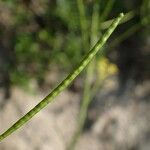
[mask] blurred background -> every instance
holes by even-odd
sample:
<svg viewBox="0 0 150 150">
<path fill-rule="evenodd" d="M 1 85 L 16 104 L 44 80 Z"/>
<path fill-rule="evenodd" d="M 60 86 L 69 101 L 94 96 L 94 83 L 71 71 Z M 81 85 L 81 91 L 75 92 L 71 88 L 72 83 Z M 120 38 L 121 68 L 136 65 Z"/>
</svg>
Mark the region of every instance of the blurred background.
<svg viewBox="0 0 150 150">
<path fill-rule="evenodd" d="M 150 150 L 150 25 L 150 0 L 57 0 L 0 0 L 0 134 L 9 127 L 18 119 L 27 112 L 43 98 L 74 69 L 92 47 L 108 28 L 114 18 L 121 12 L 125 12 L 125 17 L 105 45 L 103 55 L 97 55 L 94 59 L 66 90 L 57 97 L 55 101 L 39 113 L 25 126 L 2 142 L 0 145 L 0 150 L 25 150 L 29 149 L 36 150 L 71 150 L 75 149 L 80 150 Z"/>
</svg>

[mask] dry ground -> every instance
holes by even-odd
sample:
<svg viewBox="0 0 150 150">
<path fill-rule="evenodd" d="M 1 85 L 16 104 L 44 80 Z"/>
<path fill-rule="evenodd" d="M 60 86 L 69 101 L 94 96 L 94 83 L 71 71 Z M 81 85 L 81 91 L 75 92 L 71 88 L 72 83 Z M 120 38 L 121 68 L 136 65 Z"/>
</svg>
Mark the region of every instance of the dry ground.
<svg viewBox="0 0 150 150">
<path fill-rule="evenodd" d="M 150 86 L 149 82 L 145 82 L 128 89 L 122 96 L 117 96 L 118 86 L 116 79 L 107 79 L 104 85 L 95 98 L 91 106 L 90 107 L 88 116 L 92 120 L 93 118 L 93 123 L 91 127 L 84 131 L 76 148 L 78 150 L 146 150 L 150 150 L 150 108 L 149 99 L 150 101 L 149 92 Z M 29 123 L 19 130 L 0 143 L 0 150 L 29 150 L 27 149 L 36 150 L 65 150 L 65 147 L 71 138 L 76 127 L 76 122 L 78 111 L 79 111 L 80 95 L 66 90 L 56 98 L 56 101 L 51 104 L 32 119 Z M 0 133 L 6 129 L 20 117 L 28 111 L 47 94 L 36 93 L 35 95 L 29 94 L 20 88 L 16 87 L 12 87 L 12 95 L 10 99 L 6 104 L 3 109 L 0 110 Z M 2 90 L 1 92 L 1 102 L 2 100 Z"/>
</svg>

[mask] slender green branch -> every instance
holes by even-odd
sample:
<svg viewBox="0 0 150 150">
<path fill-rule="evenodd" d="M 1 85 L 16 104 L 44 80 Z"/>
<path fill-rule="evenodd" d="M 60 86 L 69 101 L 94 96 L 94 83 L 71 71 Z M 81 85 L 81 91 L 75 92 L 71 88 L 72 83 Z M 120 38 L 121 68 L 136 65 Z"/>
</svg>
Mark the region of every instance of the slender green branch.
<svg viewBox="0 0 150 150">
<path fill-rule="evenodd" d="M 135 17 L 136 13 L 136 11 L 134 10 L 131 11 L 125 14 L 124 18 L 121 20 L 120 24 L 122 24 L 130 20 Z M 100 21 L 100 26 L 102 30 L 103 28 L 103 30 L 108 28 L 112 22 L 114 20 L 112 19 L 110 20 L 108 20 L 101 23 Z"/>
<path fill-rule="evenodd" d="M 100 10 L 99 6 L 100 8 L 99 3 L 95 3 L 93 7 L 93 10 L 91 24 L 91 36 L 90 43 L 91 41 L 91 46 L 93 46 L 97 40 L 99 31 L 99 19 L 100 21 L 99 12 L 99 8 Z"/>
<path fill-rule="evenodd" d="M 89 44 L 88 43 L 88 31 L 87 33 L 88 28 L 88 24 L 86 18 L 85 9 L 84 5 L 83 0 L 77 0 L 77 4 L 79 12 L 79 16 L 80 24 L 81 28 L 82 38 L 83 43 L 84 51 L 88 48 Z"/>
<path fill-rule="evenodd" d="M 150 19 L 147 18 L 150 18 L 150 15 L 148 15 L 146 16 L 142 19 L 140 23 L 135 24 L 128 29 L 117 37 L 116 39 L 112 41 L 109 45 L 109 49 L 112 48 L 113 48 L 119 44 L 130 36 L 137 32 L 140 28 L 144 27 L 150 24 L 150 20 L 149 22 Z M 143 20 L 144 20 L 147 19 L 148 21 L 143 24 Z"/>
<path fill-rule="evenodd" d="M 148 16 L 149 13 L 150 15 L 150 1 L 148 0 L 143 0 L 142 4 L 141 5 L 140 12 L 141 22 L 143 25 L 148 23 L 150 19 L 150 17 L 146 17 Z"/>
<path fill-rule="evenodd" d="M 92 99 L 91 98 L 91 79 L 93 75 L 94 71 L 95 63 L 94 58 L 93 60 L 88 66 L 86 70 L 84 85 L 83 95 L 80 108 L 78 120 L 78 125 L 76 130 L 67 148 L 67 149 L 72 150 L 74 149 L 78 141 L 84 126 L 87 114 L 88 106 Z M 91 47 L 95 44 L 95 41 L 97 41 L 97 37 L 99 21 L 99 3 L 95 2 L 97 3 L 94 3 L 92 16 L 91 29 L 90 43 Z M 81 29 L 82 31 L 82 28 Z"/>
<path fill-rule="evenodd" d="M 105 43 L 109 37 L 118 25 L 120 21 L 123 17 L 124 16 L 122 12 L 114 21 L 110 27 L 103 36 L 89 52 L 84 58 L 74 71 L 67 76 L 52 92 L 48 95 L 38 104 L 25 115 L 21 118 L 14 124 L 2 134 L 0 136 L 0 141 L 1 141 L 14 132 L 19 128 L 26 124 L 30 119 L 45 107 L 51 102 L 55 100 L 54 99 L 57 95 L 71 84 L 71 83 L 79 74 L 87 65 L 89 63 L 99 50 Z M 103 52 L 101 51 L 100 51 L 101 53 Z"/>
<path fill-rule="evenodd" d="M 67 148 L 67 150 L 71 150 L 74 149 L 75 145 L 77 142 L 82 130 L 85 120 L 87 112 L 87 108 L 89 104 L 91 98 L 89 94 L 86 92 L 89 91 L 89 86 L 84 87 L 86 88 L 84 91 L 83 101 L 82 102 L 80 110 L 79 117 L 77 131 L 76 129 L 74 136 L 73 134 L 73 138 L 72 138 L 70 143 L 69 144 Z M 109 31 L 109 29 L 110 29 L 114 26 L 113 24 L 117 24 L 115 23 L 114 22 L 119 19 L 119 21 L 117 21 L 117 23 L 118 24 L 122 18 L 122 17 L 120 19 L 120 17 L 114 20 L 114 21 L 110 27 L 103 36 L 101 40 L 102 43 L 103 39 L 102 41 L 103 38 L 104 40 L 105 34 L 106 36 Z M 105 49 L 101 50 L 101 54 L 102 56 L 104 52 L 103 52 L 104 50 Z M 89 72 L 87 72 L 89 75 L 90 71 L 88 68 Z M 89 77 L 88 75 L 87 79 Z M 121 16 L 123 15 L 119 15 Z"/>
<path fill-rule="evenodd" d="M 113 48 L 126 39 L 130 36 L 134 34 L 136 32 L 141 28 L 141 24 L 139 23 L 137 24 L 135 26 L 135 24 L 131 27 L 125 31 L 125 32 L 120 35 L 114 40 L 110 43 L 109 47 L 110 48 L 108 49 Z"/>
<path fill-rule="evenodd" d="M 108 1 L 102 14 L 100 20 L 100 22 L 104 21 L 108 16 L 111 11 L 112 8 L 114 4 L 115 0 L 108 0 Z"/>
</svg>

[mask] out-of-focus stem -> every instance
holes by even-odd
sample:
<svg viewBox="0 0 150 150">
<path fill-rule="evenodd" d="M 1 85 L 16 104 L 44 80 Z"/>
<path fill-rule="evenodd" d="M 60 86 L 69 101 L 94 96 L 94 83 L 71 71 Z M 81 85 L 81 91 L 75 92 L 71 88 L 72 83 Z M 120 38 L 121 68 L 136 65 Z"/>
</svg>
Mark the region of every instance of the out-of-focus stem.
<svg viewBox="0 0 150 150">
<path fill-rule="evenodd" d="M 110 12 L 111 11 L 114 4 L 115 0 L 108 0 L 108 1 L 102 14 L 101 15 L 100 19 L 100 23 L 105 20 L 108 16 Z"/>
<path fill-rule="evenodd" d="M 88 30 L 87 32 L 88 28 L 88 23 L 86 18 L 85 9 L 84 5 L 83 0 L 77 0 L 77 4 L 79 13 L 80 27 L 81 27 L 82 39 L 84 51 L 85 53 L 85 50 L 89 48 L 88 37 Z"/>
<path fill-rule="evenodd" d="M 127 13 L 126 13 L 124 17 L 120 23 L 121 24 L 122 24 L 129 21 L 130 20 L 135 17 L 136 13 L 136 12 L 137 11 L 133 10 L 131 11 Z M 113 19 L 109 20 L 103 22 L 100 22 L 100 27 L 102 30 L 107 29 L 110 25 L 112 23 Z"/>
<path fill-rule="evenodd" d="M 109 47 L 110 49 L 113 48 L 126 39 L 130 36 L 134 34 L 136 32 L 141 28 L 141 24 L 139 23 L 137 24 L 135 26 L 135 24 L 124 32 L 124 33 L 120 35 L 114 40 L 110 43 Z"/>
</svg>

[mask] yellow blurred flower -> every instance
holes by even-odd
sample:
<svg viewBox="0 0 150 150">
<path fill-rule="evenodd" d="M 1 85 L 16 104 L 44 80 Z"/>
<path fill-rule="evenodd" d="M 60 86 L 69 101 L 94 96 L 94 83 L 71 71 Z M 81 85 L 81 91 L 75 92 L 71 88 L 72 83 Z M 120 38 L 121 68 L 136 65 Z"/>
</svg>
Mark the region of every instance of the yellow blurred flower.
<svg viewBox="0 0 150 150">
<path fill-rule="evenodd" d="M 105 57 L 101 58 L 98 62 L 98 69 L 97 67 L 98 71 L 100 80 L 103 80 L 107 78 L 108 76 L 113 75 L 118 73 L 118 69 L 116 65 L 112 63 Z"/>
</svg>

